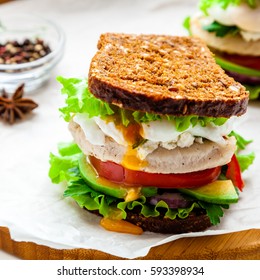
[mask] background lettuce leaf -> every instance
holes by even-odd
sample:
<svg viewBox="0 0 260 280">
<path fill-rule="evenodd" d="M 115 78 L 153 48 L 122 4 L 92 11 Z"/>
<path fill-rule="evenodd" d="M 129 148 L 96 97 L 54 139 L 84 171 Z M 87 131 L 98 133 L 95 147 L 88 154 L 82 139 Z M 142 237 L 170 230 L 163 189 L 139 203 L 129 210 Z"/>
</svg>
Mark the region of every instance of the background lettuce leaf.
<svg viewBox="0 0 260 280">
<path fill-rule="evenodd" d="M 257 0 L 200 0 L 199 5 L 200 10 L 204 12 L 204 14 L 208 15 L 208 9 L 213 6 L 216 5 L 220 6 L 222 9 L 226 9 L 229 5 L 240 5 L 241 3 L 245 3 L 252 8 L 255 8 L 257 3 Z"/>
<path fill-rule="evenodd" d="M 189 16 L 185 18 L 183 22 L 183 26 L 188 32 L 191 37 L 192 33 L 190 27 L 190 21 L 191 17 Z"/>
<path fill-rule="evenodd" d="M 240 29 L 238 27 L 234 26 L 227 26 L 220 23 L 216 21 L 215 21 L 208 25 L 204 25 L 202 28 L 207 31 L 213 33 L 215 33 L 216 37 L 223 37 L 229 34 L 230 35 L 234 36 L 239 33 Z"/>
<path fill-rule="evenodd" d="M 246 88 L 250 93 L 250 98 L 251 100 L 255 100 L 260 98 L 260 85 L 254 85 L 256 86 L 250 85 L 246 85 L 246 84 L 244 85 Z"/>
</svg>

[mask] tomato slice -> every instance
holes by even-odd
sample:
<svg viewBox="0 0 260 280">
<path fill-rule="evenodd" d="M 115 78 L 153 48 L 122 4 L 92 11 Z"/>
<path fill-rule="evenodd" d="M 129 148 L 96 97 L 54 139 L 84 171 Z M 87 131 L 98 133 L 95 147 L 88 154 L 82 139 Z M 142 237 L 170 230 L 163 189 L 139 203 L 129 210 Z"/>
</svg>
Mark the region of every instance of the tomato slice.
<svg viewBox="0 0 260 280">
<path fill-rule="evenodd" d="M 90 156 L 89 158 L 91 163 L 96 170 L 100 177 L 106 178 L 107 179 L 113 182 L 119 183 L 123 183 L 124 179 L 124 167 L 118 164 L 108 161 L 109 162 L 104 162 L 96 158 L 97 157 Z"/>
<path fill-rule="evenodd" d="M 241 55 L 235 54 L 231 54 L 223 52 L 216 52 L 218 56 L 230 62 L 237 64 L 241 66 L 247 67 L 253 69 L 260 70 L 260 56 Z"/>
<path fill-rule="evenodd" d="M 228 168 L 227 167 L 226 177 L 231 180 L 232 180 L 233 184 L 241 191 L 243 190 L 244 185 L 244 181 L 243 181 L 241 172 L 239 164 L 237 159 L 235 155 L 236 154 L 234 154 L 231 159 L 231 161 L 227 164 Z"/>
<path fill-rule="evenodd" d="M 104 162 L 94 157 L 90 157 L 90 161 L 98 173 L 100 177 L 103 177 L 113 182 L 118 183 L 123 183 L 128 185 L 149 186 L 155 186 L 159 188 L 189 188 L 202 186 L 212 182 L 216 180 L 219 176 L 221 171 L 221 167 L 217 167 L 201 171 L 193 172 L 182 174 L 171 174 L 151 173 L 140 171 L 136 171 L 127 169 L 120 165 L 109 161 Z"/>
</svg>

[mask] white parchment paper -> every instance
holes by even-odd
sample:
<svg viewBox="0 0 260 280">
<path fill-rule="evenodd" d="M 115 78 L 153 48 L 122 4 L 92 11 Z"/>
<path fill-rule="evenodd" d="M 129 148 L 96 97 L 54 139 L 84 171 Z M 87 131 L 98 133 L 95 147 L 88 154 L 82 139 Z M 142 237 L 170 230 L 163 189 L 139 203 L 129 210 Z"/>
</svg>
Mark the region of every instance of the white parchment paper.
<svg viewBox="0 0 260 280">
<path fill-rule="evenodd" d="M 67 130 L 67 125 L 60 116 L 58 109 L 63 106 L 63 97 L 59 94 L 60 87 L 54 78 L 58 75 L 63 75 L 67 77 L 87 76 L 89 63 L 96 50 L 96 46 L 99 35 L 104 32 L 147 33 L 186 35 L 186 31 L 182 27 L 183 19 L 195 11 L 194 1 L 154 0 L 150 1 L 132 0 L 126 1 L 112 0 L 108 1 L 72 0 L 43 1 L 34 0 L 16 1 L 0 6 L 0 18 L 2 13 L 12 13 L 16 11 L 38 13 L 59 23 L 65 31 L 67 39 L 65 56 L 53 73 L 52 78 L 46 86 L 31 96 L 39 105 L 30 118 L 12 126 L 0 123 L 0 226 L 6 226 L 10 229 L 11 237 L 17 241 L 30 241 L 60 249 L 80 248 L 100 250 L 120 257 L 131 258 L 145 256 L 151 247 L 184 237 L 189 237 L 220 234 L 254 228 L 260 228 L 260 180 L 259 176 L 260 156 L 260 102 L 250 102 L 247 115 L 242 118 L 236 130 L 248 139 L 254 139 L 248 150 L 256 153 L 255 164 L 244 175 L 246 186 L 241 196 L 239 203 L 231 206 L 222 220 L 221 225 L 201 233 L 193 233 L 174 236 L 148 233 L 138 236 L 108 232 L 99 226 L 99 218 L 79 208 L 74 201 L 68 198 L 64 199 L 62 195 L 64 190 L 62 186 L 52 184 L 48 178 L 49 160 L 49 152 L 56 152 L 56 143 L 63 141 L 68 141 L 72 139 Z"/>
</svg>

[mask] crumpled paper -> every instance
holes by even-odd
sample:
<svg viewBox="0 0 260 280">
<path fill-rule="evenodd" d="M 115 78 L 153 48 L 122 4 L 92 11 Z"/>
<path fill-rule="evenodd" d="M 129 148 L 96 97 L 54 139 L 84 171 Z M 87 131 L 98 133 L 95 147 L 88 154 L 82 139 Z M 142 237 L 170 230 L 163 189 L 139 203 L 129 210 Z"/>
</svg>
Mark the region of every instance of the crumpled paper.
<svg viewBox="0 0 260 280">
<path fill-rule="evenodd" d="M 9 227 L 12 239 L 19 241 L 29 241 L 59 249 L 83 248 L 99 250 L 117 256 L 125 258 L 133 258 L 145 256 L 150 248 L 179 238 L 221 234 L 255 228 L 260 230 L 260 179 L 259 175 L 260 157 L 260 102 L 250 102 L 247 114 L 240 121 L 236 131 L 248 139 L 254 139 L 247 152 L 254 151 L 256 155 L 255 164 L 242 174 L 245 179 L 246 186 L 241 194 L 239 203 L 232 205 L 223 218 L 220 225 L 203 232 L 174 235 L 153 234 L 147 232 L 140 236 L 110 232 L 103 229 L 99 224 L 99 218 L 79 208 L 72 199 L 63 197 L 64 186 L 52 184 L 48 178 L 49 162 L 49 152 L 55 153 L 57 143 L 62 141 L 66 142 L 72 139 L 67 129 L 67 125 L 60 116 L 58 109 L 64 105 L 64 98 L 59 94 L 60 87 L 55 80 L 56 75 L 63 75 L 67 77 L 80 76 L 87 76 L 88 65 L 96 49 L 96 44 L 100 33 L 109 31 L 117 32 L 178 34 L 187 35 L 181 25 L 184 18 L 195 10 L 191 6 L 195 1 L 130 1 L 94 1 L 73 1 L 74 5 L 72 9 L 65 5 L 70 0 L 48 1 L 23 1 L 22 5 L 19 1 L 4 5 L 0 12 L 12 12 L 19 8 L 21 12 L 34 11 L 59 22 L 65 31 L 67 38 L 67 43 L 65 57 L 55 70 L 52 78 L 46 86 L 31 96 L 40 106 L 27 119 L 12 126 L 0 122 L 0 226 Z"/>
</svg>

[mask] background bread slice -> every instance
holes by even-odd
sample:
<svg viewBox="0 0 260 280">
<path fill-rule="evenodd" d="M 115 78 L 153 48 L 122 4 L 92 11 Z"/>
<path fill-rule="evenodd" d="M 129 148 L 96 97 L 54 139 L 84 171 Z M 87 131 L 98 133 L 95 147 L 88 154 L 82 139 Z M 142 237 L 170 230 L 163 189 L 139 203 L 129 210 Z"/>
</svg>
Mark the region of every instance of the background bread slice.
<svg viewBox="0 0 260 280">
<path fill-rule="evenodd" d="M 226 75 L 222 69 L 216 64 L 212 54 L 205 44 L 198 38 L 158 35 L 140 35 L 107 33 L 101 35 L 98 45 L 98 50 L 91 63 L 89 73 L 89 90 L 97 97 L 110 103 L 129 109 L 161 114 L 182 115 L 193 115 L 220 117 L 228 117 L 245 113 L 248 102 L 248 93 L 242 85 L 234 81 L 234 79 Z"/>
</svg>

